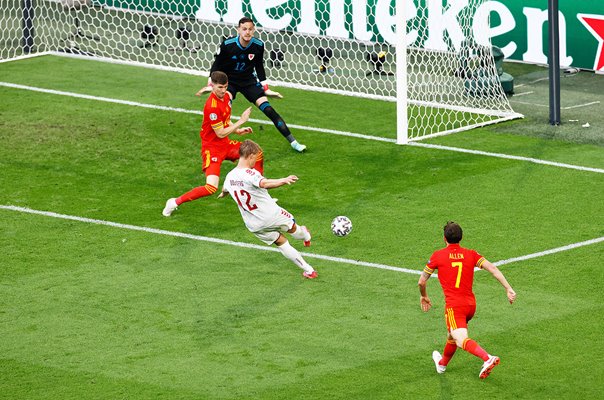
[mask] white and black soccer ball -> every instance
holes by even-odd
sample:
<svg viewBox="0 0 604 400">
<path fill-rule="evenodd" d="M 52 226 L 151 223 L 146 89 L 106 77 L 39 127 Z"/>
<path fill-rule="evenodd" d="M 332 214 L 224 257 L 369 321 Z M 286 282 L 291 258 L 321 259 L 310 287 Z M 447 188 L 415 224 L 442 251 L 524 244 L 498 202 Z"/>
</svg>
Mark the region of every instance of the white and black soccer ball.
<svg viewBox="0 0 604 400">
<path fill-rule="evenodd" d="M 344 216 L 337 216 L 332 220 L 331 225 L 331 229 L 334 235 L 341 237 L 347 236 L 352 230 L 353 226 L 351 221 L 348 217 Z"/>
</svg>

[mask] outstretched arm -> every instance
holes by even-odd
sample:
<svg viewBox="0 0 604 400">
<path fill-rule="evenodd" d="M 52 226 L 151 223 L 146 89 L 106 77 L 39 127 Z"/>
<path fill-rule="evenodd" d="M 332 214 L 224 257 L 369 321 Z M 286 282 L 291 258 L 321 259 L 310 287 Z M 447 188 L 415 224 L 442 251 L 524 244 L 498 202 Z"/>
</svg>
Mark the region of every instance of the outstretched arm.
<svg viewBox="0 0 604 400">
<path fill-rule="evenodd" d="M 294 175 L 290 175 L 290 176 L 284 178 L 276 179 L 266 179 L 266 178 L 261 180 L 259 185 L 261 188 L 268 189 L 276 188 L 287 184 L 288 185 L 293 183 L 297 181 L 298 177 Z"/>
<path fill-rule="evenodd" d="M 485 270 L 491 273 L 501 284 L 505 288 L 508 299 L 511 305 L 515 301 L 516 297 L 516 293 L 515 292 L 502 273 L 494 264 L 485 259 L 481 267 Z"/>
<path fill-rule="evenodd" d="M 251 107 L 248 107 L 242 114 L 239 120 L 231 125 L 227 127 L 223 127 L 219 129 L 214 129 L 215 134 L 220 138 L 223 138 L 234 132 L 241 135 L 251 133 L 251 128 L 239 128 L 248 121 L 251 113 Z"/>
<path fill-rule="evenodd" d="M 223 185 L 223 187 L 218 196 L 216 197 L 219 198 L 224 198 L 228 192 L 228 191 Z"/>
<path fill-rule="evenodd" d="M 431 275 L 423 271 L 420 277 L 418 283 L 420 294 L 420 304 L 422 311 L 427 312 L 432 306 L 431 301 L 427 294 L 427 281 Z"/>
</svg>

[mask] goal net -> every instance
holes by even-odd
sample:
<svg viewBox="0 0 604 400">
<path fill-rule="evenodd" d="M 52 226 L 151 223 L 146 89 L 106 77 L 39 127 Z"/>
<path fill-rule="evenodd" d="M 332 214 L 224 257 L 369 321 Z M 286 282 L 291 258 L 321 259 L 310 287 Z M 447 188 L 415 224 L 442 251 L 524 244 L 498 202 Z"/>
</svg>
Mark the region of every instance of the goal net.
<svg viewBox="0 0 604 400">
<path fill-rule="evenodd" d="M 490 42 L 490 11 L 486 0 L 0 0 L 0 60 L 7 60 L 46 52 L 179 70 L 207 76 L 219 43 L 226 37 L 236 35 L 237 21 L 243 16 L 250 16 L 256 23 L 257 35 L 266 45 L 265 61 L 270 82 L 275 85 L 397 102 L 397 142 L 404 143 L 521 117 L 512 110 L 501 85 Z"/>
</svg>

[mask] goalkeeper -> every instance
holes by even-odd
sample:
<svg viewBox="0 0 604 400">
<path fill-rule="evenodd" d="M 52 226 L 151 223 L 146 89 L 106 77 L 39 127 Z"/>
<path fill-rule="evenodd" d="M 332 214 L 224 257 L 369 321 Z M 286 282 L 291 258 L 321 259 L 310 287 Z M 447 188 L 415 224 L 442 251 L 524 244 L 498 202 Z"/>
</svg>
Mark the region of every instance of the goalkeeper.
<svg viewBox="0 0 604 400">
<path fill-rule="evenodd" d="M 275 111 L 268 101 L 267 96 L 280 98 L 284 97 L 280 93 L 270 90 L 266 81 L 266 75 L 264 67 L 264 42 L 254 37 L 255 25 L 251 18 L 244 17 L 239 20 L 236 37 L 228 38 L 222 42 L 209 73 L 216 71 L 222 71 L 226 73 L 229 81 L 228 89 L 234 100 L 237 92 L 241 92 L 248 101 L 255 104 L 274 124 L 279 131 L 289 142 L 292 148 L 299 152 L 305 151 L 306 146 L 298 142 L 293 136 L 282 117 Z M 198 91 L 195 95 L 199 96 L 212 91 L 212 83 L 210 78 L 207 86 Z"/>
</svg>

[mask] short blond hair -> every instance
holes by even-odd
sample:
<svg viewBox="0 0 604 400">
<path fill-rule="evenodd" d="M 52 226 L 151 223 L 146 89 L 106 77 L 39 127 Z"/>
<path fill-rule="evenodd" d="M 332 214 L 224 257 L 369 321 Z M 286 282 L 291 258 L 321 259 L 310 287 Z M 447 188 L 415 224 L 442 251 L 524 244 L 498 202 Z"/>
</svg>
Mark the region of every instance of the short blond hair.
<svg viewBox="0 0 604 400">
<path fill-rule="evenodd" d="M 240 146 L 239 153 L 241 158 L 246 158 L 251 155 L 255 154 L 259 154 L 263 152 L 261 148 L 258 144 L 251 140 L 247 139 L 247 140 L 243 141 Z"/>
</svg>

